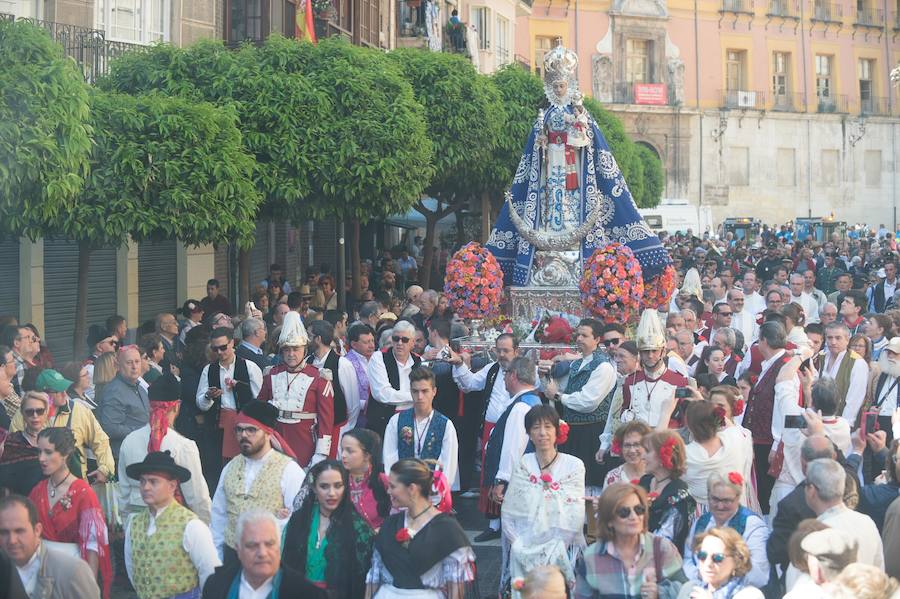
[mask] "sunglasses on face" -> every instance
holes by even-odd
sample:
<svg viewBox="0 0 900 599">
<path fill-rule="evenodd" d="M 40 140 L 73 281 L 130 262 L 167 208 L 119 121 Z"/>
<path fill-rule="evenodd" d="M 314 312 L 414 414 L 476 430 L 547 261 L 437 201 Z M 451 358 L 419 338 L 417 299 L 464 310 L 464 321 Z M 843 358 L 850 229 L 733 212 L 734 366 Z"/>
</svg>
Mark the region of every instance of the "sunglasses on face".
<svg viewBox="0 0 900 599">
<path fill-rule="evenodd" d="M 26 417 L 30 417 L 41 416 L 45 414 L 47 408 L 33 408 L 29 409 L 23 409 L 23 413 Z"/>
<path fill-rule="evenodd" d="M 633 507 L 622 507 L 616 510 L 616 516 L 621 519 L 625 520 L 630 516 L 632 512 L 638 517 L 642 517 L 645 515 L 646 511 L 645 507 L 641 505 L 637 505 Z"/>
<path fill-rule="evenodd" d="M 407 337 L 396 336 L 392 336 L 392 341 L 395 343 L 407 343 L 411 341 L 411 338 Z"/>
<path fill-rule="evenodd" d="M 603 340 L 603 345 L 607 347 L 620 344 L 622 340 L 621 338 L 615 338 L 611 339 Z"/>
<path fill-rule="evenodd" d="M 226 351 L 229 347 L 228 343 L 223 345 L 217 346 L 211 346 L 211 348 L 214 352 L 218 353 L 222 353 Z"/>
<path fill-rule="evenodd" d="M 719 312 L 718 315 L 721 316 L 726 317 L 730 317 L 734 314 L 731 312 Z"/>
<path fill-rule="evenodd" d="M 722 553 L 716 553 L 710 554 L 705 551 L 698 551 L 696 555 L 698 562 L 705 562 L 708 558 L 712 559 L 713 563 L 717 564 L 721 564 L 726 558 L 726 554 Z"/>
</svg>

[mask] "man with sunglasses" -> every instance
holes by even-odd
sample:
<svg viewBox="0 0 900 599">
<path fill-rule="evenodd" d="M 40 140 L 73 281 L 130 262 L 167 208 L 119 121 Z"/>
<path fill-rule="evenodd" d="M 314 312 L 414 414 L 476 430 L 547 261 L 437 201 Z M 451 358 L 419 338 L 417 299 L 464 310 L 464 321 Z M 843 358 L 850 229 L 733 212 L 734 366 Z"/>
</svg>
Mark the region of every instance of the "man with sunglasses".
<svg viewBox="0 0 900 599">
<path fill-rule="evenodd" d="M 118 339 L 109 333 L 104 327 L 94 324 L 89 327 L 87 338 L 87 344 L 88 348 L 91 353 L 85 360 L 83 364 L 87 369 L 91 384 L 85 391 L 85 395 L 91 400 L 95 400 L 95 389 L 93 381 L 94 365 L 97 358 L 104 353 L 116 351 L 119 347 L 119 343 Z"/>
<path fill-rule="evenodd" d="M 367 407 L 367 427 L 383 437 L 389 419 L 397 412 L 411 408 L 413 404 L 410 392 L 409 376 L 413 368 L 421 363 L 421 358 L 412 352 L 415 341 L 416 330 L 414 324 L 405 320 L 398 320 L 392 330 L 390 346 L 374 353 L 369 361 L 367 368 L 372 398 Z"/>
<path fill-rule="evenodd" d="M 258 400 L 270 403 L 278 410 L 275 428 L 296 455 L 299 464 L 308 467 L 334 454 L 340 439 L 333 439 L 339 429 L 335 424 L 336 417 L 335 394 L 339 382 L 336 378 L 337 370 L 332 370 L 326 361 L 321 361 L 318 366 L 306 361 L 306 352 L 311 340 L 298 312 L 292 311 L 285 315 L 279 339 L 280 356 L 283 362 L 276 366 L 264 377 Z M 314 321 L 311 325 L 327 327 L 318 329 L 313 334 L 324 347 L 328 347 L 331 339 L 322 339 L 330 325 L 324 321 Z M 343 414 L 338 425 L 346 419 L 346 407 L 342 406 Z"/>
<path fill-rule="evenodd" d="M 40 350 L 38 341 L 32 330 L 28 326 L 9 325 L 4 330 L 2 344 L 11 349 L 16 366 L 16 375 L 12 383 L 17 394 L 22 395 L 21 385 L 26 370 L 34 366 L 34 360 Z"/>
<path fill-rule="evenodd" d="M 712 315 L 713 320 L 711 326 L 702 330 L 699 335 L 706 339 L 709 345 L 715 345 L 715 335 L 719 329 L 730 327 L 732 322 L 733 310 L 731 306 L 724 299 L 722 303 L 717 303 L 713 306 Z"/>
<path fill-rule="evenodd" d="M 204 424 L 216 434 L 219 455 L 227 461 L 239 453 L 237 441 L 231 433 L 238 413 L 243 407 L 258 397 L 262 383 L 262 372 L 256 364 L 236 355 L 233 338 L 234 330 L 226 327 L 220 327 L 213 330 L 210 337 L 210 349 L 217 356 L 217 360 L 205 366 L 201 374 L 196 395 L 196 402 L 199 409 L 207 414 L 204 418 Z M 213 459 L 218 456 L 209 456 Z"/>
</svg>

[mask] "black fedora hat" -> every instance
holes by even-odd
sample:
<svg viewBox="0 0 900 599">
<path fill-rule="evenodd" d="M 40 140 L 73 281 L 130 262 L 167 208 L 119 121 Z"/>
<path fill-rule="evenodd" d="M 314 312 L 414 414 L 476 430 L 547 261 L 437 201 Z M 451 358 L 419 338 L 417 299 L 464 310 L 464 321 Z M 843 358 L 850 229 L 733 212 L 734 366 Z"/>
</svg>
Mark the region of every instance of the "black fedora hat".
<svg viewBox="0 0 900 599">
<path fill-rule="evenodd" d="M 155 473 L 163 473 L 171 475 L 181 483 L 188 481 L 191 477 L 191 472 L 187 469 L 177 464 L 172 457 L 169 451 L 149 452 L 142 462 L 133 464 L 126 467 L 126 473 L 128 477 L 137 480 L 144 474 Z"/>
</svg>

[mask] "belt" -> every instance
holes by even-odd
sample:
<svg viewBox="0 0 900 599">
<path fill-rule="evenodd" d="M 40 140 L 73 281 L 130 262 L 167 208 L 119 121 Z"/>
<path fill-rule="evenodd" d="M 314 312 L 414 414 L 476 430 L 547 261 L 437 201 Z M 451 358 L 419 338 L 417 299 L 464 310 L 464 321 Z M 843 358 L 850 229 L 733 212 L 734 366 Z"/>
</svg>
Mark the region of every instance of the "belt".
<svg viewBox="0 0 900 599">
<path fill-rule="evenodd" d="M 299 411 L 287 411 L 279 410 L 279 418 L 291 419 L 298 420 L 315 420 L 318 416 L 314 413 Z"/>
</svg>

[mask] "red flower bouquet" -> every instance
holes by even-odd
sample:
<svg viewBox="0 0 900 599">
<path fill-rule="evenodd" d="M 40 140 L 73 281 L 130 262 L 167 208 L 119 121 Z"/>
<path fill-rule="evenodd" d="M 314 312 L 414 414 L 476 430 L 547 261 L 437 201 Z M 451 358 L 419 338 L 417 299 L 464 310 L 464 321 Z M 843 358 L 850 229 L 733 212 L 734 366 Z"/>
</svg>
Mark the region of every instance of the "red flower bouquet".
<svg viewBox="0 0 900 599">
<path fill-rule="evenodd" d="M 639 312 L 644 291 L 644 284 L 640 265 L 633 253 L 627 246 L 616 242 L 612 242 L 594 252 L 584 265 L 584 271 L 580 284 L 581 299 L 584 307 L 595 316 L 606 323 L 626 323 Z"/>
<path fill-rule="evenodd" d="M 445 278 L 444 291 L 454 312 L 464 319 L 484 319 L 493 317 L 499 314 L 503 285 L 503 273 L 493 254 L 477 242 L 470 242 L 455 253 L 448 263 Z"/>
<path fill-rule="evenodd" d="M 643 308 L 659 309 L 668 312 L 668 306 L 675 288 L 675 268 L 670 264 L 664 268 L 661 273 L 644 282 L 644 291 L 642 299 L 642 304 Z"/>
</svg>

